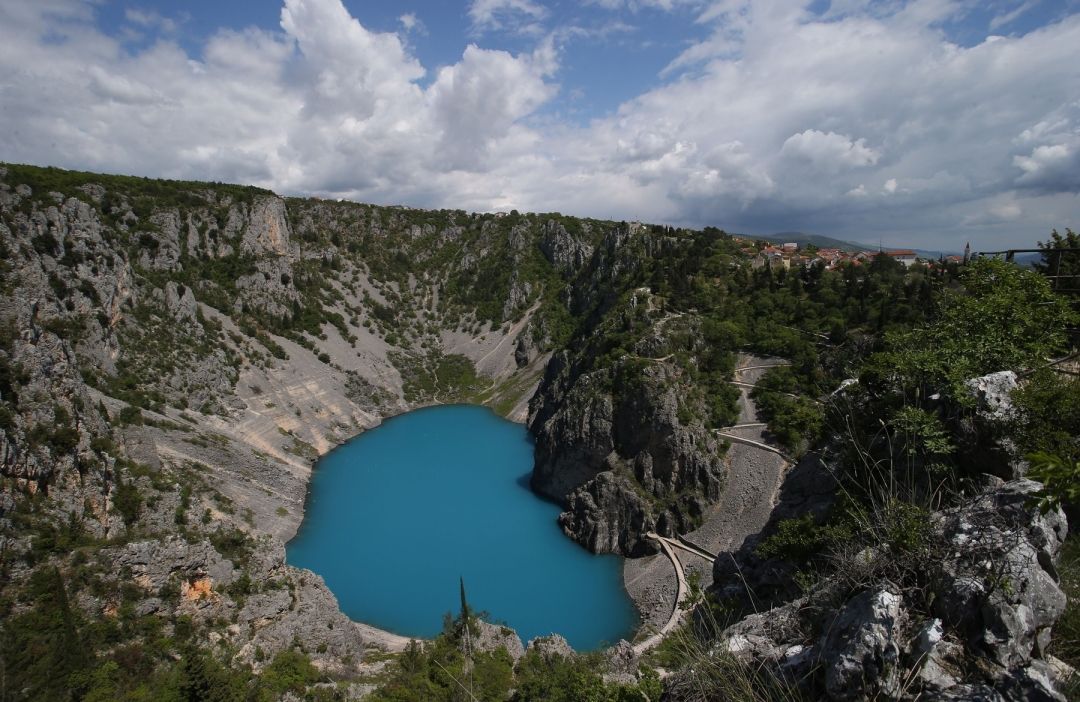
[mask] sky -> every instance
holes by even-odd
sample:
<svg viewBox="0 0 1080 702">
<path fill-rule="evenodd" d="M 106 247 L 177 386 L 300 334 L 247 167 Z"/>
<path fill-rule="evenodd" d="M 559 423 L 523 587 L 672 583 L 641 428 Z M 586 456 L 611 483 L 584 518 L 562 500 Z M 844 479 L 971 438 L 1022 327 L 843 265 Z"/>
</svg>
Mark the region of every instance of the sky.
<svg viewBox="0 0 1080 702">
<path fill-rule="evenodd" d="M 868 243 L 945 250 L 1027 247 L 1068 226 L 1080 231 L 1080 0 L 238 0 L 0 0 L 0 160 L 144 176 L 249 183 L 287 194 L 471 211 L 532 211 L 720 229 L 749 234 L 801 231 Z"/>
</svg>

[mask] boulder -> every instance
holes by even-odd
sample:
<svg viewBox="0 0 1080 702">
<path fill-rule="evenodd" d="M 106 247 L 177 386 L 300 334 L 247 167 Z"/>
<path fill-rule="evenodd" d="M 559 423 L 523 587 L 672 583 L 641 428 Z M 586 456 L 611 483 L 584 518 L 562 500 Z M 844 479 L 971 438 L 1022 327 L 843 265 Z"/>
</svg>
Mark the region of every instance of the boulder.
<svg viewBox="0 0 1080 702">
<path fill-rule="evenodd" d="M 650 552 L 655 547 L 642 535 L 656 529 L 656 523 L 649 504 L 634 488 L 629 479 L 624 476 L 617 476 L 611 472 L 603 472 L 570 494 L 567 500 L 567 510 L 560 515 L 559 524 L 567 535 L 595 553 L 620 553 L 638 555 Z"/>
<path fill-rule="evenodd" d="M 883 587 L 862 592 L 847 602 L 822 641 L 820 658 L 826 667 L 825 680 L 826 690 L 832 699 L 847 700 L 871 698 L 877 695 L 894 696 L 900 691 L 900 649 L 896 639 L 901 620 L 901 596 L 896 588 L 887 584 Z"/>
<path fill-rule="evenodd" d="M 937 609 L 948 622 L 966 632 L 995 664 L 1011 669 L 1026 665 L 1033 657 L 1039 657 L 1049 641 L 1051 628 L 1064 611 L 1067 598 L 1058 586 L 1055 564 L 1067 531 L 1067 524 L 1061 509 L 1051 509 L 1044 514 L 1031 506 L 1031 498 L 1040 486 L 1029 480 L 1016 480 L 980 497 L 968 505 L 954 510 L 945 517 L 944 532 L 952 557 L 942 565 L 945 577 Z"/>
<path fill-rule="evenodd" d="M 630 643 L 625 640 L 621 640 L 606 651 L 606 656 L 610 673 L 616 676 L 628 677 L 632 683 L 636 676 L 640 658 Z"/>
<path fill-rule="evenodd" d="M 965 386 L 975 403 L 975 412 L 958 420 L 956 428 L 958 448 L 957 456 L 962 465 L 973 472 L 989 473 L 1008 479 L 1021 477 L 1028 467 L 1007 435 L 1008 426 L 1015 413 L 1011 399 L 1011 393 L 1018 385 L 1016 374 L 1011 371 L 1004 371 L 966 380 Z"/>
</svg>

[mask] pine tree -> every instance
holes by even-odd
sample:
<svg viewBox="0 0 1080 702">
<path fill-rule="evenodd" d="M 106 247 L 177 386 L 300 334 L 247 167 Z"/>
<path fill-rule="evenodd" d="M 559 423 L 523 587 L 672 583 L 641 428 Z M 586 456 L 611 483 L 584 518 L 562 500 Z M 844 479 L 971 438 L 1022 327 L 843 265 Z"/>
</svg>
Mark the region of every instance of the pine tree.
<svg viewBox="0 0 1080 702">
<path fill-rule="evenodd" d="M 460 604 L 461 612 L 460 614 L 462 622 L 467 626 L 470 618 L 470 614 L 463 580 L 463 576 L 459 578 L 460 590 Z"/>
</svg>

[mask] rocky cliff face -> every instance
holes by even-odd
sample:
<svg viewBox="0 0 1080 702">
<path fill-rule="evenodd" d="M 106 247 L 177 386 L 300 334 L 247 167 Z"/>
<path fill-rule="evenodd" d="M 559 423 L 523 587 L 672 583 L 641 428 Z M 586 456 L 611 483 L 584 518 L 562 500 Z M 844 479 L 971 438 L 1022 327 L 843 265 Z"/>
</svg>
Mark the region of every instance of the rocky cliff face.
<svg viewBox="0 0 1080 702">
<path fill-rule="evenodd" d="M 718 499 L 723 477 L 719 443 L 701 425 L 684 425 L 679 418 L 679 383 L 673 369 L 661 363 L 646 364 L 633 381 L 616 371 L 605 370 L 575 375 L 562 356 L 553 361 L 534 403 L 530 426 L 536 438 L 536 464 L 532 480 L 533 488 L 567 505 L 559 520 L 567 534 L 593 551 L 637 555 L 653 550 L 643 535 L 652 530 L 666 535 L 691 530 L 709 502 Z"/>
<path fill-rule="evenodd" d="M 595 250 L 572 239 L 565 230 L 550 231 L 542 246 L 556 265 L 576 273 L 571 302 L 597 322 L 578 349 L 558 353 L 551 361 L 530 408 L 529 426 L 536 439 L 536 462 L 531 486 L 567 507 L 559 521 L 566 533 L 592 551 L 638 556 L 656 549 L 643 535 L 652 530 L 666 535 L 694 528 L 708 504 L 718 499 L 723 480 L 722 448 L 702 419 L 705 410 L 689 388 L 692 369 L 682 365 L 693 357 L 695 316 L 664 313 L 647 287 L 627 295 L 618 291 L 635 270 L 671 243 L 644 233 L 632 238 L 630 228 L 620 228 L 607 235 Z"/>
<path fill-rule="evenodd" d="M 110 617 L 129 604 L 136 616 L 164 622 L 167 631 L 184 616 L 200 631 L 256 665 L 299 641 L 322 666 L 333 668 L 388 640 L 346 620 L 320 578 L 285 565 L 282 544 L 299 526 L 312 459 L 383 417 L 440 397 L 407 398 L 407 389 L 431 382 L 445 353 L 483 362 L 486 384 L 496 384 L 489 401 L 515 406 L 541 373 L 551 341 L 539 303 L 545 288 L 534 267 L 544 261 L 534 241 L 542 222 L 505 223 L 461 213 L 429 213 L 312 201 L 286 201 L 268 192 L 245 188 L 149 181 L 0 166 L 0 541 L 16 587 L 44 562 L 72 573 L 72 547 L 107 539 L 120 545 L 101 550 L 92 570 L 95 587 L 74 586 L 70 594 L 89 617 Z M 494 313 L 478 310 L 468 292 L 499 266 L 510 275 L 485 291 Z M 41 503 L 27 501 L 36 492 L 49 496 Z"/>
</svg>

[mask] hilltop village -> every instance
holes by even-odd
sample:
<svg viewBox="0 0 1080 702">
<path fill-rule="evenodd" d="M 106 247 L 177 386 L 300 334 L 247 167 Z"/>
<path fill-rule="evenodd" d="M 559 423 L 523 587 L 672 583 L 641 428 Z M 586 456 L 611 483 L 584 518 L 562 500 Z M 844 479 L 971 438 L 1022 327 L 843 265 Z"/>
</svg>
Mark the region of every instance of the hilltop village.
<svg viewBox="0 0 1080 702">
<path fill-rule="evenodd" d="M 970 258 L 970 245 L 963 256 L 957 255 L 941 256 L 937 259 L 920 256 L 918 252 L 908 249 L 856 250 L 818 246 L 793 242 L 778 244 L 736 236 L 732 238 L 742 244 L 741 251 L 753 259 L 752 266 L 755 270 L 766 268 L 770 270 L 823 266 L 827 270 L 834 270 L 848 263 L 855 266 L 865 265 L 881 253 L 909 268 L 919 262 L 932 268 L 952 264 L 966 263 Z"/>
</svg>

